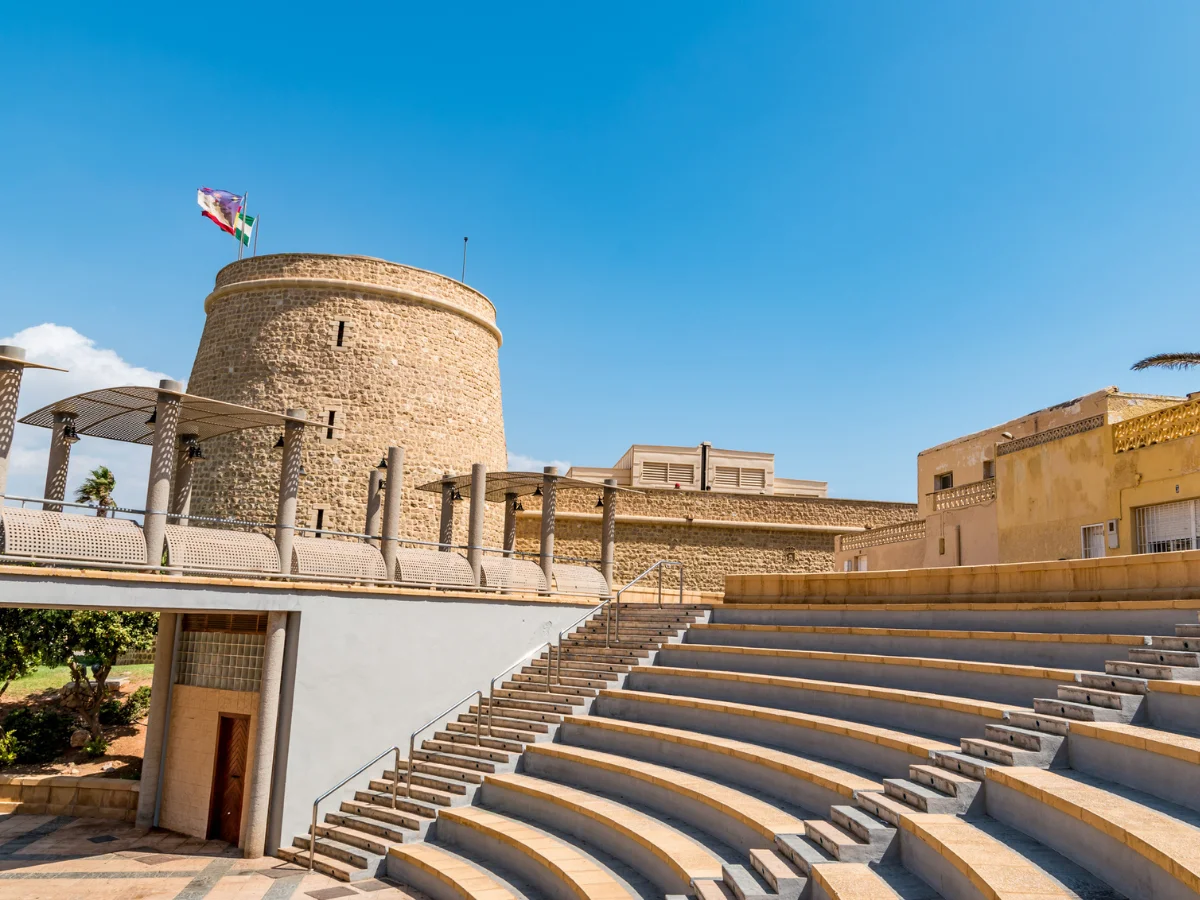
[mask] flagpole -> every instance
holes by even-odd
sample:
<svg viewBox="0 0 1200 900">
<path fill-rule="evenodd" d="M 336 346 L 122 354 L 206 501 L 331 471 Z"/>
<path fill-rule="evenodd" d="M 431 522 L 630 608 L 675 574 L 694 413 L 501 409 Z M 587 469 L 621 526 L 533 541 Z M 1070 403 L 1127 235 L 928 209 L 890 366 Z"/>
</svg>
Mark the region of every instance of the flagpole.
<svg viewBox="0 0 1200 900">
<path fill-rule="evenodd" d="M 256 256 L 256 252 L 259 221 L 261 217 L 259 217 L 254 220 L 253 237 L 252 256 Z"/>
<path fill-rule="evenodd" d="M 248 191 L 242 195 L 242 201 L 241 208 L 238 215 L 240 216 L 242 224 L 242 234 L 244 235 L 246 211 L 248 206 Z M 238 260 L 242 259 L 244 245 L 244 241 L 242 237 L 238 236 L 236 227 L 237 217 L 235 217 L 235 238 L 238 244 Z"/>
</svg>

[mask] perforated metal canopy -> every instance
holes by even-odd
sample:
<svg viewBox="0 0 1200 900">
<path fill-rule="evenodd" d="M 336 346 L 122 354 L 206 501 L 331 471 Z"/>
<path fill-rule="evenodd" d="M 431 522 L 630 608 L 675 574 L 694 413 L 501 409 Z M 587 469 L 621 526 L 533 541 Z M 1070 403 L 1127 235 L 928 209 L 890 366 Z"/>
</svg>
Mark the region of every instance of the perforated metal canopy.
<svg viewBox="0 0 1200 900">
<path fill-rule="evenodd" d="M 222 434 L 246 429 L 272 426 L 279 427 L 289 422 L 315 426 L 319 423 L 179 392 L 146 386 L 126 386 L 92 391 L 63 399 L 30 413 L 19 420 L 23 424 L 53 428 L 55 413 L 69 413 L 75 417 L 74 425 L 78 434 L 146 445 L 154 444 L 154 425 L 147 422 L 155 410 L 159 393 L 181 398 L 181 408 L 178 435 L 195 435 L 199 441 Z"/>
<path fill-rule="evenodd" d="M 492 502 L 503 502 L 508 495 L 524 496 L 533 494 L 544 485 L 544 472 L 487 472 L 485 500 Z M 418 486 L 417 490 L 440 494 L 445 483 L 451 483 L 464 499 L 469 499 L 472 479 L 470 472 L 437 480 Z M 598 489 L 609 487 L 618 491 L 639 494 L 644 492 L 624 487 L 607 486 L 599 482 L 562 476 L 554 476 L 556 483 L 559 487 Z"/>
</svg>

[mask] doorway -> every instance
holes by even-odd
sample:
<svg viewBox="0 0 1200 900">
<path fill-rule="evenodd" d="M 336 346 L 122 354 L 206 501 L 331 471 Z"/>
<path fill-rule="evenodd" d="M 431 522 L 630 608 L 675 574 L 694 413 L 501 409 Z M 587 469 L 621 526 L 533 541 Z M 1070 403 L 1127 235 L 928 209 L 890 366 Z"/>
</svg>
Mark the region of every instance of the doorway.
<svg viewBox="0 0 1200 900">
<path fill-rule="evenodd" d="M 221 714 L 219 720 L 217 748 L 209 816 L 207 838 L 222 840 L 234 846 L 239 844 L 247 760 L 249 729 L 249 716 Z"/>
</svg>

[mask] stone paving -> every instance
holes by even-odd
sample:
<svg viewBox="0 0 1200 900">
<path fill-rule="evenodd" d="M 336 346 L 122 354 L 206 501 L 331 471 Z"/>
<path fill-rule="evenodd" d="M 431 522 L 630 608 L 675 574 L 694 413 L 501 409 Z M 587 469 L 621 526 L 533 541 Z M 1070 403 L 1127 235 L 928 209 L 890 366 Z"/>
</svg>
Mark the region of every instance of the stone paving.
<svg viewBox="0 0 1200 900">
<path fill-rule="evenodd" d="M 336 900 L 363 896 L 364 900 L 412 900 L 413 895 L 377 880 L 345 884 L 273 858 L 245 860 L 236 849 L 220 841 L 205 841 L 162 830 L 149 831 L 126 824 L 104 820 L 59 816 L 0 815 L 0 900 L 234 900 Z"/>
</svg>

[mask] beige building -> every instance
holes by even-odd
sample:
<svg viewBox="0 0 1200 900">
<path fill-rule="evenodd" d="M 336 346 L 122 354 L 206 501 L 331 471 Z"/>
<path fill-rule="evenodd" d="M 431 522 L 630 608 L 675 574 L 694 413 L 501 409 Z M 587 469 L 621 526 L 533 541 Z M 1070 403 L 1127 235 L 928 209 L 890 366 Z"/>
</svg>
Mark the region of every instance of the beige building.
<svg viewBox="0 0 1200 900">
<path fill-rule="evenodd" d="M 1074 558 L 1086 555 L 1079 528 L 1122 521 L 1120 500 L 1108 503 L 1110 477 L 1125 465 L 1113 452 L 1111 431 L 1161 410 L 1177 409 L 1185 398 L 1124 392 L 1110 387 L 923 450 L 917 457 L 918 514 L 911 521 L 840 538 L 835 564 L 838 570 L 899 569 Z M 1086 462 L 1073 450 L 1078 442 L 1089 445 L 1104 436 L 1108 439 Z M 1086 511 L 1070 514 L 1090 495 L 1093 499 Z M 1128 539 L 1108 552 L 1130 552 Z"/>
<path fill-rule="evenodd" d="M 624 583 L 661 558 L 683 561 L 688 588 L 720 591 L 725 573 L 761 571 L 798 572 L 828 572 L 833 564 L 835 536 L 912 519 L 917 509 L 913 504 L 829 498 L 825 482 L 776 477 L 772 453 L 724 450 L 702 444 L 695 447 L 633 445 L 612 468 L 572 467 L 568 476 L 597 482 L 598 490 L 559 489 L 556 505 L 556 553 L 590 559 L 598 558 L 602 509 L 598 507 L 600 484 L 608 478 L 639 492 L 617 494 L 615 582 Z M 537 497 L 524 497 L 517 518 L 517 550 L 535 552 L 539 543 L 541 511 Z"/>
</svg>

